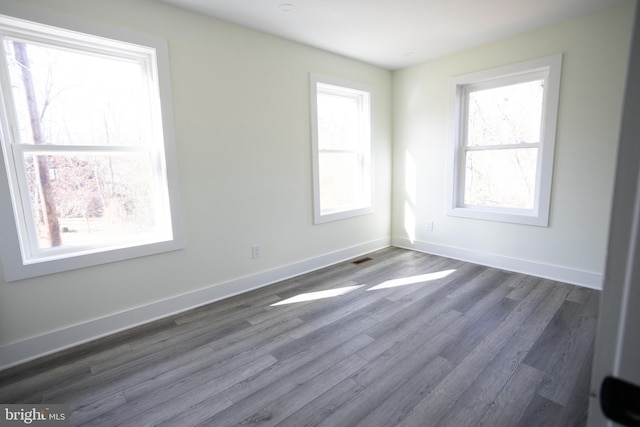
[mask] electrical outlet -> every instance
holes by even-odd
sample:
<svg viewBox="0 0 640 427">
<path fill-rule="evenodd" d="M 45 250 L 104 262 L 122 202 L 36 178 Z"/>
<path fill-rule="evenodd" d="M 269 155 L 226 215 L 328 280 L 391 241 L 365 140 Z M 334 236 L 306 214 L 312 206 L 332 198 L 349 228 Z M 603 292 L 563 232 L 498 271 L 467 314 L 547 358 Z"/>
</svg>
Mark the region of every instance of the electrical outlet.
<svg viewBox="0 0 640 427">
<path fill-rule="evenodd" d="M 256 244 L 251 247 L 252 253 L 252 258 L 255 259 L 260 258 L 261 256 L 261 246 L 257 244 Z"/>
<path fill-rule="evenodd" d="M 426 230 L 429 231 L 433 231 L 434 229 L 434 225 L 432 221 L 430 221 L 426 223 Z"/>
</svg>

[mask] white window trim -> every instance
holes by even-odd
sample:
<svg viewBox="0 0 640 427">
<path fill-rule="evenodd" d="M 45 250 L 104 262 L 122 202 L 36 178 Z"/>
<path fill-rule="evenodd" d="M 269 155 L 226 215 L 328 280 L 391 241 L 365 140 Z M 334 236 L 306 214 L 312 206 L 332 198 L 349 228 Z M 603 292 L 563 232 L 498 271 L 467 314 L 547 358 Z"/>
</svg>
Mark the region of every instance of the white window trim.
<svg viewBox="0 0 640 427">
<path fill-rule="evenodd" d="M 450 96 L 452 107 L 451 119 L 452 139 L 449 164 L 449 174 L 447 215 L 453 216 L 547 227 L 549 222 L 553 168 L 562 61 L 562 53 L 515 64 L 454 77 L 450 83 Z M 464 188 L 464 164 L 462 144 L 462 135 L 464 123 L 461 123 L 463 112 L 466 88 L 482 85 L 494 86 L 497 80 L 502 85 L 508 84 L 510 80 L 522 81 L 523 76 L 532 76 L 537 73 L 545 77 L 545 86 L 541 138 L 539 145 L 536 179 L 534 208 L 530 210 L 468 206 L 463 204 Z"/>
<path fill-rule="evenodd" d="M 176 250 L 184 248 L 184 235 L 182 223 L 174 131 L 170 78 L 169 53 L 166 40 L 150 36 L 96 24 L 79 18 L 43 10 L 31 6 L 18 4 L 8 0 L 2 11 L 2 15 L 52 27 L 52 32 L 62 38 L 67 30 L 105 38 L 105 46 L 109 46 L 109 40 L 115 40 L 134 45 L 154 48 L 157 67 L 156 79 L 159 93 L 164 143 L 164 157 L 169 209 L 172 223 L 172 238 L 165 241 L 103 249 L 88 250 L 73 256 L 44 258 L 39 261 L 28 263 L 23 262 L 18 226 L 23 216 L 20 212 L 14 212 L 11 192 L 13 187 L 9 183 L 5 160 L 11 155 L 3 148 L 0 164 L 0 243 L 0 258 L 6 282 L 13 281 L 118 261 Z M 4 131 L 12 128 L 3 114 L 0 136 L 4 140 L 9 137 Z M 65 29 L 56 34 L 56 28 Z"/>
<path fill-rule="evenodd" d="M 371 131 L 371 116 L 373 109 L 373 90 L 370 86 L 321 75 L 310 72 L 310 100 L 311 122 L 312 156 L 314 225 L 368 214 L 374 212 L 373 193 L 374 186 L 372 146 Z M 364 125 L 366 133 L 365 137 L 369 142 L 362 154 L 366 172 L 369 176 L 368 188 L 365 197 L 365 204 L 333 211 L 323 212 L 321 208 L 320 195 L 319 154 L 317 95 L 317 83 L 332 85 L 361 92 L 369 92 L 369 113 L 368 122 Z"/>
</svg>

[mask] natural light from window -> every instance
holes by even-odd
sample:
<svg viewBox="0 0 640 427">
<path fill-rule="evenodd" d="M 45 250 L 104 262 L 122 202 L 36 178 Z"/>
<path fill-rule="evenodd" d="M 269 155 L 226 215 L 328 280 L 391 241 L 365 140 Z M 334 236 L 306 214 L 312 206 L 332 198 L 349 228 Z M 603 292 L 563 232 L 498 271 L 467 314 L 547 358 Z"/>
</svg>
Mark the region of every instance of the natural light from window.
<svg viewBox="0 0 640 427">
<path fill-rule="evenodd" d="M 358 285 L 352 286 L 339 288 L 320 291 L 300 294 L 294 297 L 289 298 L 270 305 L 275 306 L 290 304 L 323 299 L 344 295 L 351 292 L 364 286 L 365 285 Z"/>
<path fill-rule="evenodd" d="M 386 289 L 429 282 L 444 278 L 455 272 L 457 269 L 450 269 L 436 272 L 387 280 L 366 290 L 370 291 Z M 336 297 L 345 295 L 358 289 L 362 288 L 367 285 L 357 285 L 325 290 L 300 294 L 273 304 L 270 306 L 277 306 L 318 300 Z"/>
<path fill-rule="evenodd" d="M 160 75 L 159 56 L 168 59 L 165 43 L 144 38 L 154 46 L 142 45 L 35 23 L 0 15 L 0 75 L 2 110 L 0 117 L 1 144 L 6 176 L 0 182 L 10 190 L 2 193 L 13 207 L 14 226 L 17 243 L 6 243 L 2 249 L 6 276 L 22 278 L 176 249 L 183 245 L 176 236 L 177 210 L 171 203 L 177 201 L 177 183 L 169 181 L 169 164 L 175 173 L 175 158 L 167 155 L 167 147 L 173 154 L 172 126 L 168 90 L 160 91 L 169 81 Z M 13 252 L 19 248 L 19 266 Z M 6 220 L 1 226 L 11 227 Z M 29 265 L 40 265 L 29 270 Z"/>
<path fill-rule="evenodd" d="M 559 54 L 452 78 L 451 82 L 453 127 L 450 199 L 451 203 L 448 213 L 455 216 L 542 226 L 548 226 L 551 193 L 562 56 Z"/>
<path fill-rule="evenodd" d="M 534 209 L 536 173 L 538 150 L 540 140 L 544 85 L 544 80 L 537 79 L 527 82 L 487 89 L 469 90 L 468 97 L 464 198 L 464 205 L 525 209 Z"/>
<path fill-rule="evenodd" d="M 448 276 L 457 270 L 451 269 L 447 270 L 402 278 L 388 280 L 380 284 L 368 289 L 368 291 L 392 288 L 397 287 L 404 286 L 421 283 L 424 283 L 440 279 Z"/>
<path fill-rule="evenodd" d="M 372 212 L 372 195 L 370 114 L 371 94 L 369 90 L 352 85 L 338 84 L 333 80 L 311 75 L 313 164 L 314 168 L 314 220 L 319 223 Z"/>
<path fill-rule="evenodd" d="M 145 86 L 143 63 L 120 58 L 99 56 L 86 52 L 72 52 L 55 47 L 6 39 L 4 44 L 18 127 L 14 158 L 23 163 L 17 168 L 18 178 L 27 178 L 21 187 L 28 189 L 29 205 L 33 214 L 30 223 L 26 224 L 27 234 L 34 233 L 35 243 L 28 258 L 37 258 L 43 249 L 105 246 L 143 239 L 171 238 L 166 202 L 158 188 L 161 171 L 157 170 L 159 160 L 152 149 L 154 134 L 149 91 Z"/>
</svg>

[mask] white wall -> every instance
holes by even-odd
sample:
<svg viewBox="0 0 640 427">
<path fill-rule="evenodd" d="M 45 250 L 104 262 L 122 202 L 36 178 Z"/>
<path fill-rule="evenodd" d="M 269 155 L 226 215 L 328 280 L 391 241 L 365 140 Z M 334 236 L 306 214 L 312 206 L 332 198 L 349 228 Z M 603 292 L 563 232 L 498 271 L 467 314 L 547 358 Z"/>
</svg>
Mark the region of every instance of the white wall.
<svg viewBox="0 0 640 427">
<path fill-rule="evenodd" d="M 594 287 L 601 285 L 604 266 L 624 81 L 632 22 L 634 2 L 628 2 L 620 7 L 395 72 L 393 78 L 394 144 L 394 172 L 393 235 L 396 244 Z M 449 79 L 454 76 L 559 53 L 564 52 L 551 205 L 550 227 L 544 228 L 446 216 L 448 176 L 447 163 L 451 141 Z M 430 233 L 425 225 L 433 220 L 434 230 Z"/>
<path fill-rule="evenodd" d="M 0 367 L 183 308 L 231 294 L 389 244 L 391 208 L 391 72 L 376 67 L 188 12 L 154 0 L 19 0 L 23 4 L 34 5 L 55 13 L 75 15 L 106 25 L 115 26 L 168 39 L 170 53 L 180 185 L 186 233 L 185 250 L 9 283 L 3 282 L 0 270 Z M 309 72 L 360 82 L 374 88 L 373 123 L 373 149 L 375 165 L 375 214 L 319 225 L 312 225 L 312 184 L 309 117 Z M 251 260 L 250 245 L 262 244 L 262 259 Z"/>
</svg>

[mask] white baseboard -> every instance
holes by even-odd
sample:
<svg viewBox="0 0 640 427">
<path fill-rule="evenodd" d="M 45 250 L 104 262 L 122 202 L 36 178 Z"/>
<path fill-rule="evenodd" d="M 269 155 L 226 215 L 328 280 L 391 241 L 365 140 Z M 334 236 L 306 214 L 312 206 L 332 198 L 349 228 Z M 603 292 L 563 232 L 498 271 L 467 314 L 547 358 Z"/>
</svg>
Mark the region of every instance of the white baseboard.
<svg viewBox="0 0 640 427">
<path fill-rule="evenodd" d="M 333 252 L 248 276 L 217 284 L 195 291 L 76 325 L 0 347 L 0 370 L 13 366 L 108 335 L 220 300 L 341 262 L 391 245 L 389 237 L 376 240 Z"/>
<path fill-rule="evenodd" d="M 392 246 L 409 249 L 487 266 L 567 283 L 598 290 L 602 290 L 604 277 L 602 273 L 585 271 L 527 260 L 508 257 L 491 253 L 419 241 L 414 241 L 401 237 L 392 237 Z"/>
</svg>

